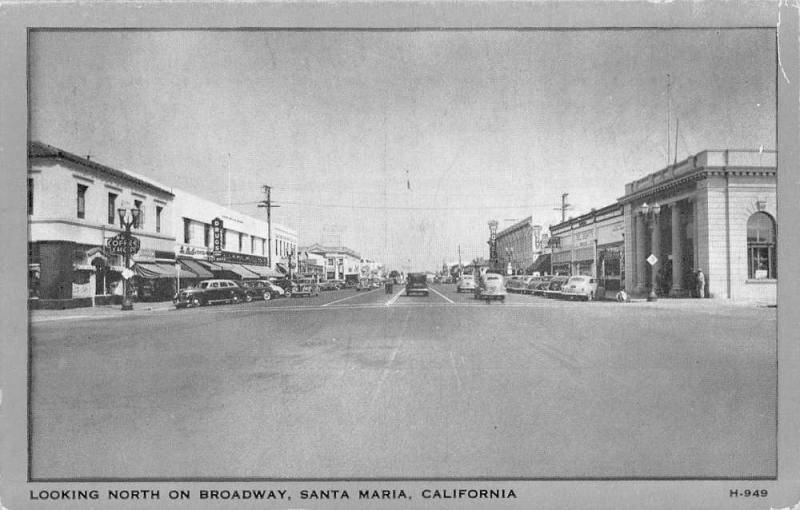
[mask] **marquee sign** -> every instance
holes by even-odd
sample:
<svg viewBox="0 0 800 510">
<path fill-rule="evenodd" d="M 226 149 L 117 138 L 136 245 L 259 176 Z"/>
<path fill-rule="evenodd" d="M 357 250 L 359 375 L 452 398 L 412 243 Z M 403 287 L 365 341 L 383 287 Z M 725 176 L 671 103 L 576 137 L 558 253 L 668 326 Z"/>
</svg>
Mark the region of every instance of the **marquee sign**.
<svg viewBox="0 0 800 510">
<path fill-rule="evenodd" d="M 223 221 L 218 217 L 212 220 L 211 224 L 213 232 L 213 249 L 212 254 L 214 259 L 217 259 L 222 256 L 222 249 L 223 241 L 222 237 L 224 234 L 223 225 Z"/>
</svg>

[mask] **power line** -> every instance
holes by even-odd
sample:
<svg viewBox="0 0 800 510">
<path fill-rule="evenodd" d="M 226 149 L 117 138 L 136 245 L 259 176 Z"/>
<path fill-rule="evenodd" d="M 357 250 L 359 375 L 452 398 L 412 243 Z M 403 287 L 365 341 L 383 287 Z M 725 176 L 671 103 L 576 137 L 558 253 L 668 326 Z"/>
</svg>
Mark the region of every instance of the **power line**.
<svg viewBox="0 0 800 510">
<path fill-rule="evenodd" d="M 377 206 L 342 204 L 328 204 L 282 201 L 284 205 L 296 205 L 306 207 L 324 207 L 354 209 L 401 210 L 487 210 L 510 209 L 549 209 L 551 206 L 543 205 L 533 205 L 529 204 L 513 205 L 481 206 L 424 206 L 420 207 L 414 206 Z M 234 205 L 252 205 L 262 203 L 259 201 L 250 201 L 231 204 Z M 561 210 L 561 208 L 557 208 L 554 210 Z"/>
</svg>

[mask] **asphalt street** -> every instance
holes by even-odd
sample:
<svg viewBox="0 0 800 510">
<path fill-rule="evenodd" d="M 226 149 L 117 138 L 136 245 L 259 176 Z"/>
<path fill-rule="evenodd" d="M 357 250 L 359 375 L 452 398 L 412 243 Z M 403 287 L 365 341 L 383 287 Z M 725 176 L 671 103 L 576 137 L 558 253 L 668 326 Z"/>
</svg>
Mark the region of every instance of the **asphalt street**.
<svg viewBox="0 0 800 510">
<path fill-rule="evenodd" d="M 717 301 L 663 300 L 656 303 L 574 302 L 511 294 L 504 303 L 485 304 L 449 285 L 435 285 L 429 297 L 403 295 L 399 285 L 390 296 L 382 290 L 325 292 L 318 296 L 125 315 L 71 317 L 31 321 L 31 470 L 35 479 L 216 477 L 239 478 L 723 478 L 773 476 L 776 468 L 776 309 L 726 305 Z"/>
</svg>

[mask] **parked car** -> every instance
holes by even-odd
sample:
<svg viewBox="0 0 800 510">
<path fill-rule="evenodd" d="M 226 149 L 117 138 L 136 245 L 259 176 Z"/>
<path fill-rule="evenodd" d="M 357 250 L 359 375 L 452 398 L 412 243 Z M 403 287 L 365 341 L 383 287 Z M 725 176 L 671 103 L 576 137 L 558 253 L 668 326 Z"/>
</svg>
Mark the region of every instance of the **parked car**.
<svg viewBox="0 0 800 510">
<path fill-rule="evenodd" d="M 319 284 L 320 290 L 323 291 L 331 291 L 340 290 L 342 287 L 339 281 L 335 280 L 325 280 Z"/>
<path fill-rule="evenodd" d="M 485 299 L 487 303 L 491 300 L 499 300 L 504 301 L 507 293 L 505 286 L 504 278 L 502 275 L 493 273 L 487 273 L 481 276 L 474 292 L 474 297 L 478 299 Z"/>
<path fill-rule="evenodd" d="M 475 278 L 473 275 L 466 274 L 461 276 L 458 280 L 456 284 L 456 289 L 459 294 L 463 291 L 474 291 L 476 285 Z"/>
<path fill-rule="evenodd" d="M 248 301 L 255 299 L 262 299 L 266 301 L 270 300 L 273 298 L 283 296 L 285 292 L 281 287 L 267 280 L 247 280 L 241 284 L 250 299 L 245 299 Z"/>
<path fill-rule="evenodd" d="M 361 279 L 355 287 L 356 292 L 363 290 L 372 290 L 373 288 L 369 279 Z"/>
<path fill-rule="evenodd" d="M 589 276 L 585 276 L 573 276 L 562 286 L 562 294 L 569 299 L 580 298 L 590 301 L 594 299 L 597 289 L 597 283 L 595 279 Z"/>
<path fill-rule="evenodd" d="M 535 277 L 531 276 L 516 275 L 509 278 L 506 287 L 507 292 L 523 293 L 527 292 L 528 283 Z"/>
<path fill-rule="evenodd" d="M 262 299 L 266 300 L 271 299 L 270 288 L 265 280 L 246 280 L 239 283 L 245 292 L 245 301 L 249 302 L 253 300 L 257 300 Z M 265 294 L 270 296 L 265 298 Z"/>
<path fill-rule="evenodd" d="M 553 277 L 549 275 L 544 275 L 539 277 L 538 276 L 538 280 L 534 280 L 529 284 L 528 289 L 529 293 L 536 295 L 544 295 L 549 288 L 549 284 Z"/>
<path fill-rule="evenodd" d="M 285 294 L 288 298 L 291 294 L 292 286 L 293 286 L 293 282 L 286 278 L 273 277 L 269 279 L 270 283 L 277 286 L 281 287 L 284 291 L 284 296 Z"/>
<path fill-rule="evenodd" d="M 554 276 L 550 281 L 547 288 L 544 292 L 547 297 L 560 297 L 562 293 L 562 288 L 564 284 L 568 281 L 569 277 L 565 276 Z"/>
<path fill-rule="evenodd" d="M 304 278 L 294 281 L 291 292 L 291 297 L 302 296 L 315 296 L 319 295 L 320 288 L 316 281 L 310 278 Z"/>
<path fill-rule="evenodd" d="M 210 304 L 223 302 L 228 303 L 235 303 L 246 300 L 246 293 L 244 289 L 232 280 L 213 279 L 201 281 L 197 286 L 183 289 L 174 296 L 173 301 L 177 309 L 190 306 L 201 306 Z"/>
<path fill-rule="evenodd" d="M 428 279 L 426 273 L 409 273 L 407 276 L 406 291 L 406 295 L 409 296 L 412 294 L 422 294 L 428 297 L 429 293 L 428 284 Z"/>
</svg>

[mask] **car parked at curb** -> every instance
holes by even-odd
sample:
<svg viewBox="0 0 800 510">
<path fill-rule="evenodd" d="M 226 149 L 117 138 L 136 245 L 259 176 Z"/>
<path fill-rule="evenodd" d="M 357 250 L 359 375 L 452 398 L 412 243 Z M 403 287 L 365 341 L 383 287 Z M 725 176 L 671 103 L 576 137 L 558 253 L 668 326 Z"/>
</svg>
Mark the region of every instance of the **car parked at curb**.
<svg viewBox="0 0 800 510">
<path fill-rule="evenodd" d="M 554 276 L 550 281 L 547 288 L 544 292 L 546 297 L 552 298 L 561 297 L 562 293 L 562 288 L 564 284 L 568 281 L 569 277 L 565 276 Z"/>
<path fill-rule="evenodd" d="M 373 289 L 373 288 L 369 279 L 360 279 L 354 289 L 358 292 L 364 290 L 368 291 Z"/>
<path fill-rule="evenodd" d="M 549 275 L 545 275 L 538 277 L 538 280 L 534 280 L 529 283 L 528 288 L 528 293 L 535 295 L 545 295 L 546 290 L 548 290 L 549 284 L 553 277 Z"/>
<path fill-rule="evenodd" d="M 506 291 L 514 293 L 526 293 L 528 284 L 535 277 L 524 275 L 517 275 L 509 278 L 506 284 Z"/>
<path fill-rule="evenodd" d="M 565 298 L 572 299 L 580 298 L 590 302 L 595 299 L 597 288 L 597 283 L 595 279 L 589 276 L 580 275 L 570 277 L 568 281 L 562 286 L 562 293 Z"/>
<path fill-rule="evenodd" d="M 190 306 L 202 306 L 217 303 L 236 303 L 247 300 L 247 294 L 243 287 L 231 280 L 215 279 L 201 281 L 194 287 L 182 289 L 174 295 L 173 302 L 176 308 L 182 308 Z"/>
</svg>

